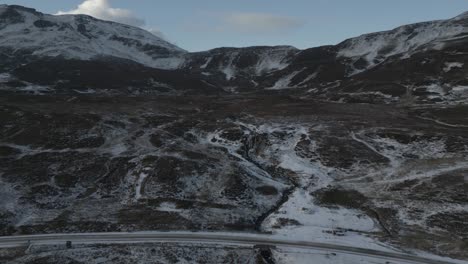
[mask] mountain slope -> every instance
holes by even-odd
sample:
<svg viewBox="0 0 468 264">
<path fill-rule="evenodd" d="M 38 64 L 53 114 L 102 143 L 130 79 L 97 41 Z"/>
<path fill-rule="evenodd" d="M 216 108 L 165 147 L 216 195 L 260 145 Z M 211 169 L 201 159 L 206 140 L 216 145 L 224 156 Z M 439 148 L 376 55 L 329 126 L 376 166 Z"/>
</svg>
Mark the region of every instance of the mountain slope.
<svg viewBox="0 0 468 264">
<path fill-rule="evenodd" d="M 60 56 L 69 59 L 77 59 L 88 60 L 98 57 L 114 57 L 132 60 L 151 67 L 167 69 L 176 67 L 181 61 L 180 57 L 185 51 L 144 30 L 117 23 L 99 20 L 89 16 L 81 15 L 71 15 L 55 16 L 43 14 L 32 9 L 16 6 L 0 5 L 0 46 L 4 53 L 8 52 L 12 54 L 23 53 L 39 57 L 49 56 L 54 57 Z"/>
<path fill-rule="evenodd" d="M 338 56 L 353 59 L 354 62 L 360 60 L 361 67 L 350 70 L 349 74 L 354 74 L 373 67 L 378 64 L 383 62 L 391 56 L 397 56 L 400 58 L 407 58 L 416 53 L 432 50 L 441 50 L 457 42 L 468 39 L 468 14 L 465 13 L 452 19 L 419 23 L 402 26 L 392 30 L 388 31 L 367 34 L 354 38 L 346 40 L 338 45 L 339 49 Z"/>
</svg>

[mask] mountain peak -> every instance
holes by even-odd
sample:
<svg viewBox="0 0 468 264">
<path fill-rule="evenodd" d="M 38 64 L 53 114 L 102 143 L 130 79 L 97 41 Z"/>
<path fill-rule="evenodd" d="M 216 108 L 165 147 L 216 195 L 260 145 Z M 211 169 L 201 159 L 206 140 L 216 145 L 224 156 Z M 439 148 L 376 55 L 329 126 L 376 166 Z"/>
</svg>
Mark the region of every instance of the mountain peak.
<svg viewBox="0 0 468 264">
<path fill-rule="evenodd" d="M 30 8 L 18 5 L 9 5 L 3 4 L 1 5 L 0 6 L 0 21 L 8 18 L 9 17 L 15 16 L 20 17 L 18 16 L 23 16 L 25 15 L 20 12 L 24 12 L 36 15 L 44 15 L 33 8 Z"/>
<path fill-rule="evenodd" d="M 33 13 L 38 13 L 38 11 L 36 9 L 23 6 L 19 5 L 12 5 L 2 4 L 1 3 L 0 8 L 9 8 L 13 9 L 20 10 Z"/>
</svg>

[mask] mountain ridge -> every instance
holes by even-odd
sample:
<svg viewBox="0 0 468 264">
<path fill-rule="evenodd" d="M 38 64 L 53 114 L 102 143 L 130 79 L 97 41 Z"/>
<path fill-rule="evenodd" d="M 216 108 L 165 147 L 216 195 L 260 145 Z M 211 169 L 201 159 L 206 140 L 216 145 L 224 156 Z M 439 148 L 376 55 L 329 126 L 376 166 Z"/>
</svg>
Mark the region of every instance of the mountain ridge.
<svg viewBox="0 0 468 264">
<path fill-rule="evenodd" d="M 88 16 L 78 15 L 52 16 L 25 7 L 2 5 L 0 9 L 0 68 L 4 77 L 3 89 L 10 91 L 31 91 L 28 87 L 36 85 L 48 87 L 51 92 L 73 93 L 74 89 L 66 89 L 70 74 L 48 73 L 39 78 L 45 71 L 34 67 L 47 65 L 55 57 L 54 63 L 67 64 L 67 60 L 87 60 L 91 63 L 71 63 L 76 68 L 65 67 L 72 72 L 87 71 L 83 65 L 100 64 L 104 59 L 109 65 L 130 60 L 147 68 L 145 72 L 153 72 L 140 80 L 131 79 L 138 75 L 128 74 L 127 80 L 120 83 L 98 80 L 99 72 L 82 79 L 86 91 L 103 91 L 103 83 L 110 87 L 119 88 L 119 93 L 158 93 L 162 91 L 180 93 L 203 91 L 232 94 L 245 93 L 286 93 L 292 96 L 310 97 L 322 100 L 345 102 L 398 103 L 408 96 L 421 103 L 461 103 L 468 97 L 465 92 L 464 55 L 453 58 L 450 54 L 462 52 L 468 40 L 468 23 L 465 13 L 451 19 L 417 23 L 398 27 L 391 30 L 366 34 L 345 40 L 338 44 L 300 50 L 291 46 L 280 46 L 222 47 L 200 52 L 188 52 L 165 41 L 141 29 L 117 23 L 103 21 Z M 115 64 L 116 74 L 125 76 L 124 68 Z M 416 74 L 407 77 L 401 68 L 410 69 Z M 172 71 L 171 78 L 162 77 L 169 74 L 160 70 Z M 191 81 L 197 79 L 197 85 L 190 85 Z"/>
<path fill-rule="evenodd" d="M 424 26 L 459 22 L 468 16 L 468 11 L 453 18 L 445 20 L 437 20 L 410 24 L 397 27 L 393 29 L 370 33 L 363 34 L 359 36 L 346 39 L 335 45 L 323 45 L 326 46 L 336 46 L 340 48 L 347 48 L 346 44 L 354 40 L 367 39 L 376 36 L 401 31 L 408 28 L 418 28 Z M 102 20 L 86 15 L 50 15 L 39 12 L 35 9 L 17 5 L 4 5 L 0 5 L 0 13 L 1 9 L 14 10 L 16 9 L 34 14 L 39 17 L 54 18 L 66 18 L 75 17 L 81 19 L 91 19 L 97 21 L 114 24 L 116 26 L 121 26 L 138 31 L 148 32 L 143 29 L 115 22 Z M 289 47 L 301 51 L 308 50 L 306 49 L 298 49 L 292 46 L 287 45 L 271 46 L 260 46 L 238 47 L 219 47 L 204 51 L 194 52 L 188 52 L 179 47 L 164 41 L 160 38 L 152 35 L 166 45 L 169 46 L 182 53 L 191 54 L 215 52 L 215 51 L 232 49 L 241 50 L 246 50 L 254 48 L 268 48 Z M 137 62 L 150 66 L 158 68 L 159 65 L 152 65 L 146 62 L 138 61 L 138 59 L 133 59 Z M 342 51 L 339 55 L 346 57 L 354 55 L 351 51 L 349 56 L 346 56 L 346 52 Z M 171 68 L 176 68 L 184 64 L 182 63 Z M 460 33 L 467 31 L 465 30 L 461 30 Z M 313 48 L 320 48 L 318 47 L 310 47 Z"/>
</svg>

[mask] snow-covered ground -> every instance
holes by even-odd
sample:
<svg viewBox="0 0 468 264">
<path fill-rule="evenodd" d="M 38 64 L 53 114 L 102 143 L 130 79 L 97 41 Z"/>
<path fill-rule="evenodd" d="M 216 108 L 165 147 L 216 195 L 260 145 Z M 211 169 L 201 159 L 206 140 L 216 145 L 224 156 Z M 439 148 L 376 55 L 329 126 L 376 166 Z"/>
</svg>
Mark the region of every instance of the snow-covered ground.
<svg viewBox="0 0 468 264">
<path fill-rule="evenodd" d="M 318 206 L 310 192 L 329 186 L 334 180 L 331 175 L 334 169 L 324 166 L 319 162 L 313 162 L 297 155 L 295 148 L 300 140 L 305 138 L 313 141 L 309 133 L 315 129 L 326 129 L 322 127 L 311 128 L 284 124 L 266 124 L 258 126 L 254 126 L 243 123 L 238 124 L 249 129 L 249 133 L 270 135 L 287 131 L 286 138 L 277 139 L 269 136 L 269 144 L 256 157 L 256 161 L 261 164 L 266 163 L 278 164 L 279 167 L 292 171 L 298 176 L 297 181 L 299 185 L 282 205 L 263 222 L 262 229 L 271 232 L 277 236 L 302 240 L 311 240 L 385 250 L 390 248 L 379 242 L 371 236 L 372 233 L 381 231 L 376 222 L 361 211 L 343 208 L 329 208 Z M 271 180 L 271 176 L 246 160 L 238 152 L 238 142 L 228 142 L 222 139 L 220 132 L 207 135 L 206 142 L 227 148 L 230 153 L 240 159 L 245 160 L 245 166 L 250 166 L 253 171 L 258 171 L 253 175 L 262 175 L 263 180 L 275 185 L 279 184 Z M 212 139 L 216 139 L 216 143 L 211 143 Z M 282 220 L 287 222 L 282 224 Z"/>
<path fill-rule="evenodd" d="M 273 255 L 277 264 L 308 264 L 312 263 L 329 264 L 410 264 L 415 262 L 409 261 L 388 259 L 384 257 L 376 257 L 362 256 L 337 252 L 333 252 L 332 250 L 327 251 L 319 250 L 307 250 L 301 249 L 281 248 L 282 247 L 273 250 Z M 464 264 L 468 263 L 467 261 L 453 259 L 436 256 L 422 252 L 417 255 L 431 259 L 435 261 L 437 260 L 450 263 L 459 264 Z"/>
<path fill-rule="evenodd" d="M 381 258 L 375 258 L 362 256 L 358 256 L 347 254 L 338 253 L 331 251 L 322 251 L 306 250 L 283 248 L 279 248 L 273 251 L 273 255 L 277 264 L 308 264 L 312 263 L 329 264 L 367 264 L 371 263 L 376 264 L 384 264 L 395 263 L 387 259 Z M 402 261 L 398 263 L 412 263 Z"/>
<path fill-rule="evenodd" d="M 296 181 L 298 185 L 281 206 L 266 218 L 262 225 L 262 230 L 270 232 L 275 236 L 306 241 L 310 240 L 387 251 L 397 251 L 401 250 L 380 241 L 379 237 L 384 231 L 378 222 L 363 211 L 339 206 L 325 207 L 318 205 L 316 199 L 311 193 L 317 190 L 338 184 L 342 184 L 372 197 L 379 196 L 378 192 L 383 190 L 378 186 L 384 186 L 410 180 L 424 180 L 449 172 L 468 168 L 465 158 L 455 154 L 448 153 L 443 139 L 417 140 L 408 144 L 404 144 L 390 138 L 370 137 L 364 132 L 350 133 L 349 138 L 362 144 L 377 155 L 387 158 L 390 163 L 382 167 L 355 165 L 348 170 L 340 170 L 325 166 L 319 160 L 313 161 L 308 158 L 298 156 L 296 148 L 301 140 L 310 140 L 310 149 L 314 150 L 316 146 L 316 140 L 313 135 L 317 132 L 327 130 L 325 126 L 308 126 L 285 124 L 265 124 L 256 126 L 240 123 L 243 127 L 247 127 L 252 133 L 259 135 L 269 135 L 268 144 L 257 150 L 256 161 L 260 164 L 276 164 L 280 167 L 293 172 L 298 177 Z M 415 200 L 400 208 L 399 217 L 405 224 L 425 226 L 425 221 L 432 213 L 428 211 L 418 220 L 407 214 L 409 208 L 426 208 Z M 468 211 L 468 207 L 457 205 L 441 205 L 435 203 L 430 207 L 438 212 Z M 376 201 L 376 205 L 387 207 L 393 207 L 391 198 L 388 202 Z M 230 152 L 239 157 L 237 145 L 230 145 Z M 412 155 L 418 157 L 418 162 L 409 162 L 407 157 Z M 271 135 L 282 132 L 287 134 L 279 139 Z M 369 263 L 357 257 L 354 263 Z M 362 178 L 372 178 L 372 184 L 367 183 Z M 339 257 L 333 256 L 330 261 L 341 261 Z M 207 138 L 217 138 L 220 143 L 222 138 L 211 135 Z M 320 254 L 318 259 L 331 257 Z M 281 254 L 280 259 L 285 256 Z"/>
<path fill-rule="evenodd" d="M 366 234 L 380 231 L 376 223 L 361 211 L 342 208 L 329 208 L 318 206 L 311 192 L 329 186 L 334 180 L 332 176 L 334 169 L 324 166 L 319 162 L 313 162 L 297 155 L 295 149 L 298 142 L 305 135 L 308 140 L 314 141 L 310 133 L 314 128 L 296 127 L 293 134 L 286 140 L 274 142 L 268 152 L 273 154 L 278 160 L 280 167 L 293 171 L 299 177 L 298 181 L 299 185 L 293 192 L 285 203 L 266 219 L 262 225 L 263 230 L 271 232 L 276 235 L 305 240 L 312 240 L 384 250 L 389 248 Z M 288 128 L 273 126 L 275 127 L 262 126 L 259 131 L 284 131 Z M 326 128 L 318 127 L 319 131 Z M 287 220 L 286 224 L 280 223 Z M 294 223 L 288 223 L 291 219 Z"/>
</svg>

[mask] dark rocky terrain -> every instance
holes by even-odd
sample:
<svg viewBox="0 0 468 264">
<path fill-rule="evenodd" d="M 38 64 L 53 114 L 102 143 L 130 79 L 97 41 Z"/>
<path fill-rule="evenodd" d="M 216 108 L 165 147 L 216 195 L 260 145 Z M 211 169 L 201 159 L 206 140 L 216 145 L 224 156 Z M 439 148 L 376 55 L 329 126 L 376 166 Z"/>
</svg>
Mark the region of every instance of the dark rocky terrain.
<svg viewBox="0 0 468 264">
<path fill-rule="evenodd" d="M 164 67 L 123 56 L 75 56 L 66 49 L 57 51 L 54 56 L 37 52 L 43 45 L 12 49 L 10 35 L 26 34 L 9 29 L 12 24 L 31 22 L 41 31 L 55 32 L 48 20 L 59 19 L 17 6 L 0 6 L 0 235 L 52 233 L 157 230 L 201 230 L 267 232 L 280 235 L 369 246 L 384 245 L 408 251 L 419 250 L 460 259 L 468 259 L 468 105 L 468 16 L 464 14 L 451 20 L 421 23 L 347 40 L 337 45 L 300 50 L 290 47 L 223 48 L 197 53 L 188 53 L 175 47 L 161 51 L 155 47 L 163 44 L 154 39 L 151 57 L 159 63 L 161 58 L 180 61 L 176 66 Z M 242 263 L 257 253 L 227 250 L 212 258 L 235 260 Z M 67 29 L 84 35 L 74 24 L 64 24 Z M 141 48 L 140 44 L 127 40 L 124 45 Z M 102 23 L 94 19 L 79 15 L 89 23 Z"/>
</svg>

